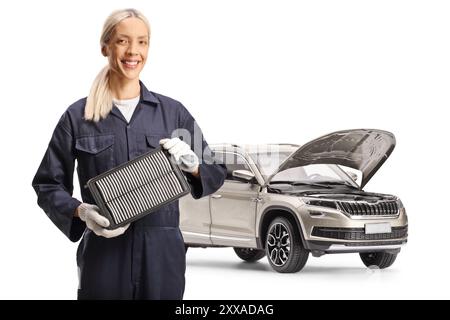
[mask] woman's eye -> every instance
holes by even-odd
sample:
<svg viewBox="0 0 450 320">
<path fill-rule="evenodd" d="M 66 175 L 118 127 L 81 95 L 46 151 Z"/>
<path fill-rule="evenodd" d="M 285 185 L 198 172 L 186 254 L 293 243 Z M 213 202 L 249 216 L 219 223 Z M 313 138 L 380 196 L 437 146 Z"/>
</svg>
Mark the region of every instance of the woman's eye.
<svg viewBox="0 0 450 320">
<path fill-rule="evenodd" d="M 147 41 L 140 41 L 140 44 L 145 45 L 147 45 Z"/>
<path fill-rule="evenodd" d="M 120 44 L 124 44 L 128 41 L 127 40 L 123 39 L 119 39 L 118 42 Z"/>
</svg>

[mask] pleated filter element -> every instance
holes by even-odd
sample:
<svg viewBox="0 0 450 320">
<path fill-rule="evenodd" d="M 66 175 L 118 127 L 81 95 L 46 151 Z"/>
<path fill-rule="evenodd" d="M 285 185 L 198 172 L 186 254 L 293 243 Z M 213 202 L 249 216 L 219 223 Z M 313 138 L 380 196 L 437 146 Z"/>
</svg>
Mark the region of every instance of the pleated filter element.
<svg viewBox="0 0 450 320">
<path fill-rule="evenodd" d="M 114 229 L 130 222 L 134 221 L 190 192 L 190 188 L 177 164 L 173 160 L 167 151 L 158 148 L 97 176 L 89 180 L 87 184 L 101 212 L 110 222 L 108 229 Z"/>
</svg>

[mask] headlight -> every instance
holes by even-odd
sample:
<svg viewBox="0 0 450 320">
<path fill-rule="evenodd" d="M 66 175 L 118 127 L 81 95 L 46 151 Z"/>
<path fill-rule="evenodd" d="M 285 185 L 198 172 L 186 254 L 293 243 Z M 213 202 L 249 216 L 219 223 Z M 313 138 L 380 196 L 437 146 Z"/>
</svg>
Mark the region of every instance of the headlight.
<svg viewBox="0 0 450 320">
<path fill-rule="evenodd" d="M 314 199 L 310 199 L 305 201 L 306 204 L 314 206 L 325 207 L 335 209 L 337 209 L 337 206 L 335 202 L 333 201 L 318 200 Z"/>
</svg>

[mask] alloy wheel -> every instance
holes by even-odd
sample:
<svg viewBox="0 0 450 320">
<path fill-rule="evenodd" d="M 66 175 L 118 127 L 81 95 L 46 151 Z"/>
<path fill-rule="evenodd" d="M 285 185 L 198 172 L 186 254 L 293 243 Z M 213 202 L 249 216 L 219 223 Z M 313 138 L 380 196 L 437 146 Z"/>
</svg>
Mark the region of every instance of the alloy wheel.
<svg viewBox="0 0 450 320">
<path fill-rule="evenodd" d="M 281 266 L 285 265 L 289 258 L 291 250 L 291 237 L 286 227 L 281 223 L 277 223 L 272 225 L 271 229 L 269 231 L 267 239 L 267 243 L 269 255 L 268 256 L 272 263 L 277 266 Z"/>
</svg>

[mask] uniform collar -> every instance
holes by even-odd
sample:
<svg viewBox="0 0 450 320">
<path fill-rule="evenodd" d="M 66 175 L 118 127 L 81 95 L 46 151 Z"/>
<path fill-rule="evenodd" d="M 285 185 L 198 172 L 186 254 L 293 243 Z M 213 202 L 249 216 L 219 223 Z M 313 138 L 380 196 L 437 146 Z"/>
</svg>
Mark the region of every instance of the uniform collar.
<svg viewBox="0 0 450 320">
<path fill-rule="evenodd" d="M 155 107 L 160 103 L 156 96 L 146 88 L 142 81 L 139 81 L 140 85 L 140 99 L 139 103 L 143 103 L 143 104 Z M 122 112 L 113 104 L 111 112 L 111 114 L 117 117 L 126 123 L 128 123 L 122 114 Z M 135 113 L 140 111 L 139 110 L 135 110 L 134 112 Z M 134 114 L 133 114 L 132 118 L 130 121 L 134 118 Z M 136 109 L 138 109 L 138 105 L 137 107 Z"/>
<path fill-rule="evenodd" d="M 155 105 L 160 103 L 159 101 L 152 92 L 149 91 L 145 86 L 142 81 L 139 80 L 141 90 L 140 95 L 140 101 L 149 102 Z"/>
</svg>

